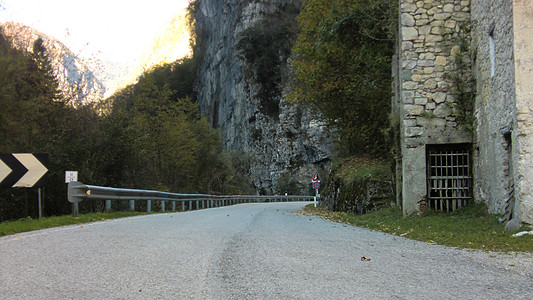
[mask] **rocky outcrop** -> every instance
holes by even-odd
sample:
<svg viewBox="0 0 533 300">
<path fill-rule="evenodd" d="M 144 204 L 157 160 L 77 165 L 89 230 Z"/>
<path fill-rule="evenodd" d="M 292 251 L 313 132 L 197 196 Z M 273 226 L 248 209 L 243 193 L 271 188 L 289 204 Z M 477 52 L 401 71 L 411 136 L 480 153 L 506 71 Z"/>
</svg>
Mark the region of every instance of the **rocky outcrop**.
<svg viewBox="0 0 533 300">
<path fill-rule="evenodd" d="M 263 193 L 285 193 L 281 188 L 280 176 L 290 173 L 292 178 L 297 178 L 299 189 L 308 193 L 311 177 L 317 169 L 329 168 L 332 149 L 332 137 L 324 126 L 310 117 L 312 113 L 307 108 L 286 102 L 287 87 L 287 79 L 282 76 L 278 95 L 274 95 L 272 101 L 278 105 L 276 109 L 266 112 L 262 107 L 261 100 L 257 96 L 261 88 L 256 79 L 257 74 L 246 71 L 248 67 L 237 46 L 245 30 L 278 12 L 282 6 L 298 4 L 298 0 L 251 0 L 247 1 L 227 0 L 203 0 L 198 3 L 196 15 L 197 44 L 202 51 L 203 63 L 200 69 L 197 84 L 198 99 L 202 113 L 206 115 L 213 126 L 221 130 L 226 148 L 236 151 L 241 151 L 255 157 L 249 172 L 257 189 Z M 282 73 L 287 73 L 287 58 L 280 54 L 280 62 L 283 68 Z"/>
<path fill-rule="evenodd" d="M 54 38 L 25 25 L 9 22 L 0 24 L 1 31 L 4 35 L 11 38 L 15 47 L 31 52 L 33 48 L 33 44 L 39 37 L 43 39 L 44 45 L 46 47 L 51 64 L 59 83 L 59 87 L 70 101 L 74 105 L 78 105 L 95 102 L 102 99 L 105 91 L 105 86 L 95 76 L 88 66 L 62 43 Z"/>
</svg>

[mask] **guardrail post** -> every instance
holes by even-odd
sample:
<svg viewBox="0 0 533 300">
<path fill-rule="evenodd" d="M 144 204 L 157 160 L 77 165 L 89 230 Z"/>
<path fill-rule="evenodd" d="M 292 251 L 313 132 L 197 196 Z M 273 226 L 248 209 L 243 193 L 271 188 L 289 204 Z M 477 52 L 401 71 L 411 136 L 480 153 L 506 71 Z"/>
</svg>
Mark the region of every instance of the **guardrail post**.
<svg viewBox="0 0 533 300">
<path fill-rule="evenodd" d="M 129 210 L 131 211 L 135 211 L 135 200 L 130 200 L 129 203 Z"/>
<path fill-rule="evenodd" d="M 151 200 L 147 200 L 147 205 L 146 203 L 147 209 L 148 214 L 150 211 L 151 213 Z"/>
<path fill-rule="evenodd" d="M 105 211 L 107 212 L 111 211 L 111 200 L 105 200 Z"/>
<path fill-rule="evenodd" d="M 172 211 L 176 211 L 176 201 L 172 201 Z"/>
<path fill-rule="evenodd" d="M 74 202 L 73 204 L 72 202 L 72 216 L 74 217 L 78 217 L 78 202 Z"/>
<path fill-rule="evenodd" d="M 161 211 L 164 212 L 165 212 L 165 201 L 163 200 L 161 200 Z"/>
<path fill-rule="evenodd" d="M 196 200 L 196 210 L 200 209 L 199 208 L 199 200 Z"/>
<path fill-rule="evenodd" d="M 185 201 L 181 201 L 181 211 L 185 211 Z"/>
</svg>

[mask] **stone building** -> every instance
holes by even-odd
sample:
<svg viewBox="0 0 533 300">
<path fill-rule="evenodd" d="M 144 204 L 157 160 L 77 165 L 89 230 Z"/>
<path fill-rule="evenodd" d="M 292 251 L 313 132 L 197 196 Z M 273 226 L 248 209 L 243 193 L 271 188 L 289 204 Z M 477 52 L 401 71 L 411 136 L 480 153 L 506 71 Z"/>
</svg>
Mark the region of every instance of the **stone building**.
<svg viewBox="0 0 533 300">
<path fill-rule="evenodd" d="M 504 214 L 506 219 L 516 218 L 525 223 L 533 224 L 533 111 L 533 2 L 524 0 L 400 0 L 398 52 L 394 69 L 396 96 L 393 100 L 393 115 L 398 123 L 400 134 L 400 153 L 397 165 L 398 199 L 405 213 L 411 213 L 425 206 L 444 211 L 454 210 L 470 201 L 484 201 L 491 212 Z"/>
</svg>

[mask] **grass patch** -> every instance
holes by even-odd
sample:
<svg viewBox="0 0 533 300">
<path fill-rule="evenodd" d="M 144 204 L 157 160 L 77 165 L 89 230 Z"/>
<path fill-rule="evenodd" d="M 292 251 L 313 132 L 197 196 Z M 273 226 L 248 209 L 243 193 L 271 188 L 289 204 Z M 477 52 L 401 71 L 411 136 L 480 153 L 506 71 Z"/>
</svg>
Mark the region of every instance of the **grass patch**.
<svg viewBox="0 0 533 300">
<path fill-rule="evenodd" d="M 392 192 L 392 174 L 390 165 L 379 160 L 366 156 L 354 156 L 335 163 L 323 192 L 324 198 L 327 203 L 327 206 L 336 211 L 356 212 L 360 214 L 364 214 L 388 206 L 394 200 L 394 196 Z"/>
<path fill-rule="evenodd" d="M 4 236 L 24 232 L 68 225 L 88 223 L 93 222 L 133 216 L 144 215 L 148 213 L 140 212 L 112 212 L 110 213 L 94 213 L 79 215 L 78 217 L 66 216 L 56 216 L 38 219 L 27 218 L 14 221 L 7 221 L 0 224 L 0 236 Z"/>
<path fill-rule="evenodd" d="M 311 205 L 306 206 L 303 213 L 309 215 L 316 215 L 328 220 L 354 225 L 411 239 L 454 247 L 506 252 L 533 252 L 533 235 L 528 235 L 516 238 L 512 237 L 513 232 L 504 232 L 504 224 L 499 223 L 497 215 L 488 215 L 485 205 L 475 204 L 451 213 L 427 212 L 404 217 L 398 207 L 391 207 L 360 216 L 352 213 L 340 212 L 333 212 L 320 207 L 316 208 Z M 519 231 L 532 230 L 526 227 Z"/>
<path fill-rule="evenodd" d="M 365 177 L 369 176 L 374 180 L 380 181 L 383 180 L 390 180 L 392 176 L 391 170 L 389 165 L 379 160 L 364 156 L 358 156 L 345 159 L 335 165 L 335 176 L 347 183 L 353 182 Z"/>
</svg>

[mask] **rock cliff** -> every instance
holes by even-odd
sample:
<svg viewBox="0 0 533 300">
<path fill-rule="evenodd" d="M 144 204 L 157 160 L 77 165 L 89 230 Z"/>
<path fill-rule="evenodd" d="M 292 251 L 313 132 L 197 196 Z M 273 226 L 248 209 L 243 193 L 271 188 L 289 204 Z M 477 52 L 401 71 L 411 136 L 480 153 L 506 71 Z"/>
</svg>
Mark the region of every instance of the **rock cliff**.
<svg viewBox="0 0 533 300">
<path fill-rule="evenodd" d="M 236 151 L 241 151 L 254 157 L 252 165 L 249 171 L 255 186 L 261 193 L 287 193 L 289 180 L 302 192 L 309 192 L 311 177 L 317 170 L 329 168 L 332 151 L 332 137 L 324 126 L 311 118 L 311 112 L 306 108 L 290 103 L 285 99 L 288 89 L 287 76 L 290 57 L 280 53 L 275 64 L 281 66 L 279 82 L 273 82 L 275 91 L 267 95 L 274 109 L 265 109 L 264 99 L 258 96 L 264 87 L 257 80 L 262 74 L 257 70 L 250 72 L 250 66 L 238 45 L 246 30 L 272 17 L 281 15 L 287 6 L 299 7 L 299 0 L 250 0 L 246 1 L 228 0 L 200 0 L 196 10 L 197 51 L 202 56 L 203 62 L 198 75 L 197 91 L 201 112 L 206 115 L 213 126 L 221 130 L 226 148 Z"/>
<path fill-rule="evenodd" d="M 14 46 L 31 52 L 33 48 L 33 44 L 39 37 L 43 39 L 44 45 L 48 51 L 48 55 L 57 78 L 59 82 L 59 87 L 70 100 L 72 104 L 77 105 L 95 102 L 102 99 L 105 91 L 104 85 L 96 77 L 86 64 L 73 53 L 62 43 L 54 38 L 25 25 L 9 22 L 5 23 L 0 23 L 0 29 L 5 36 L 12 38 Z"/>
</svg>

